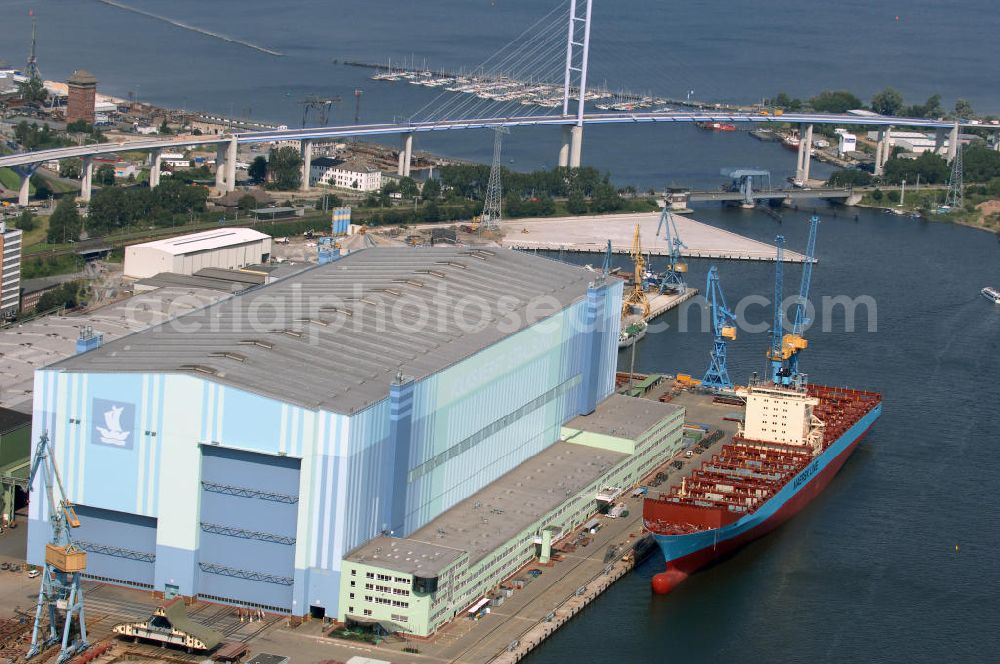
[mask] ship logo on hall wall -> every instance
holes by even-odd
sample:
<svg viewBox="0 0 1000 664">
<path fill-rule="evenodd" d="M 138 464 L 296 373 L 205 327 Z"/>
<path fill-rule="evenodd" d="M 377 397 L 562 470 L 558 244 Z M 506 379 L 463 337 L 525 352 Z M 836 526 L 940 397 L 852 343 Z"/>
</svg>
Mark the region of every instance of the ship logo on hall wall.
<svg viewBox="0 0 1000 664">
<path fill-rule="evenodd" d="M 130 437 L 134 428 L 134 405 L 120 402 L 113 402 L 101 399 L 93 399 L 93 421 L 94 425 L 93 438 L 93 443 L 131 450 L 132 444 Z"/>
</svg>

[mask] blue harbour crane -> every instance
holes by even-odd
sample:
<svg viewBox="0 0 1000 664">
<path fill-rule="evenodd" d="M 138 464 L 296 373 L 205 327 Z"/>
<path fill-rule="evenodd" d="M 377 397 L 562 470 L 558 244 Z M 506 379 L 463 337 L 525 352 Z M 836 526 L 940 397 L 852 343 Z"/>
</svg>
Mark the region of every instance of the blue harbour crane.
<svg viewBox="0 0 1000 664">
<path fill-rule="evenodd" d="M 789 373 L 783 355 L 782 333 L 783 327 L 783 311 L 782 307 L 783 293 L 783 276 L 784 238 L 782 234 L 775 237 L 776 254 L 773 302 L 774 314 L 771 332 L 771 343 L 767 355 L 770 362 L 771 381 L 776 385 L 787 385 L 789 381 Z"/>
<path fill-rule="evenodd" d="M 656 233 L 658 237 L 662 229 L 668 250 L 668 263 L 659 285 L 659 290 L 661 294 L 669 290 L 679 293 L 685 293 L 687 286 L 684 277 L 688 269 L 688 264 L 681 258 L 681 249 L 688 248 L 680 238 L 674 219 L 667 203 L 661 213 Z"/>
<path fill-rule="evenodd" d="M 60 651 L 56 663 L 61 664 L 89 647 L 85 619 L 83 590 L 81 583 L 87 556 L 85 551 L 73 543 L 71 529 L 81 525 L 72 503 L 67 500 L 56 464 L 52 454 L 47 433 L 43 432 L 36 447 L 32 463 L 28 486 L 33 487 L 36 476 L 41 478 L 51 530 L 51 538 L 45 549 L 45 562 L 37 601 L 31 645 L 25 659 L 30 659 L 52 645 L 60 643 Z M 48 637 L 42 636 L 43 614 L 48 623 Z M 60 616 L 62 620 L 61 636 L 59 628 Z"/>
<path fill-rule="evenodd" d="M 810 220 L 810 228 L 807 243 L 806 257 L 803 268 L 798 299 L 796 303 L 792 331 L 782 343 L 790 347 L 790 355 L 788 359 L 790 373 L 797 382 L 801 382 L 799 370 L 799 352 L 808 347 L 808 342 L 802 335 L 805 329 L 812 321 L 807 317 L 808 313 L 807 307 L 813 267 L 815 260 L 815 250 L 817 231 L 820 220 L 818 216 L 813 215 Z"/>
<path fill-rule="evenodd" d="M 731 390 L 734 386 L 728 374 L 726 344 L 728 340 L 736 340 L 736 317 L 728 307 L 721 287 L 717 266 L 712 266 L 709 271 L 706 283 L 705 296 L 710 305 L 712 330 L 714 344 L 709 366 L 702 380 L 701 386 L 715 391 Z"/>
</svg>

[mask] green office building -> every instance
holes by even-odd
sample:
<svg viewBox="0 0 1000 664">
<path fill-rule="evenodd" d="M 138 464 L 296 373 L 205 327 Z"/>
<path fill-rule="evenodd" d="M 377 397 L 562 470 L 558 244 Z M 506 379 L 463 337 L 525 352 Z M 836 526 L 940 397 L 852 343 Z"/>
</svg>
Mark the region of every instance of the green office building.
<svg viewBox="0 0 1000 664">
<path fill-rule="evenodd" d="M 338 620 L 349 625 L 369 625 L 381 630 L 427 636 L 480 601 L 532 559 L 548 562 L 553 545 L 631 488 L 658 465 L 681 450 L 683 411 L 680 407 L 614 394 L 599 404 L 593 413 L 570 420 L 561 430 L 561 439 L 406 537 L 378 536 L 344 557 L 340 588 Z"/>
</svg>

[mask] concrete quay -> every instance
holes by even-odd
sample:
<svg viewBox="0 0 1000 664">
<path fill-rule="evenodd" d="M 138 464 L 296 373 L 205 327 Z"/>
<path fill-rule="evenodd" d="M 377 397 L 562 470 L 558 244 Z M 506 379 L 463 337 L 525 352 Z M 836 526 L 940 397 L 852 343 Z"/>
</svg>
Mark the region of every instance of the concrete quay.
<svg viewBox="0 0 1000 664">
<path fill-rule="evenodd" d="M 668 249 L 664 241 L 656 236 L 660 212 L 589 216 L 517 219 L 505 222 L 504 246 L 524 250 L 538 250 L 592 253 L 605 253 L 607 241 L 611 240 L 613 253 L 628 254 L 631 249 L 635 225 L 639 224 L 644 253 L 655 255 L 668 255 Z M 774 261 L 775 249 L 773 245 L 748 238 L 681 215 L 673 215 L 679 236 L 687 247 L 681 251 L 684 257 L 760 261 Z M 804 256 L 797 252 L 785 250 L 785 262 L 804 262 Z"/>
</svg>

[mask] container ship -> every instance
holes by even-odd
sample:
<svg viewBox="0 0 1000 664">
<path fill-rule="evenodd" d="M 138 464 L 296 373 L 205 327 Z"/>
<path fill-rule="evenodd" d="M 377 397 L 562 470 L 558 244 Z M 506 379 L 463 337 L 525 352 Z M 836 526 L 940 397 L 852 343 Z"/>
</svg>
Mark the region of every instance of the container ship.
<svg viewBox="0 0 1000 664">
<path fill-rule="evenodd" d="M 706 459 L 667 494 L 645 498 L 643 516 L 644 527 L 653 534 L 664 556 L 668 569 L 653 578 L 653 591 L 666 594 L 693 572 L 729 554 L 787 521 L 824 490 L 881 413 L 881 397 L 878 393 L 816 385 L 793 387 L 767 384 L 739 388 L 733 392 L 737 403 L 746 403 L 737 431 L 719 452 Z M 739 421 L 735 413 L 727 413 L 727 419 Z"/>
</svg>

